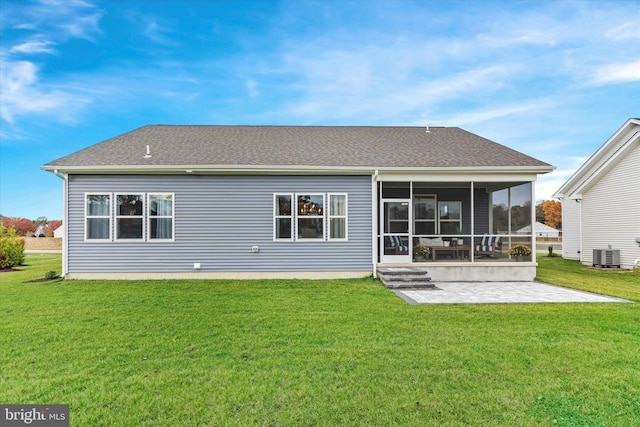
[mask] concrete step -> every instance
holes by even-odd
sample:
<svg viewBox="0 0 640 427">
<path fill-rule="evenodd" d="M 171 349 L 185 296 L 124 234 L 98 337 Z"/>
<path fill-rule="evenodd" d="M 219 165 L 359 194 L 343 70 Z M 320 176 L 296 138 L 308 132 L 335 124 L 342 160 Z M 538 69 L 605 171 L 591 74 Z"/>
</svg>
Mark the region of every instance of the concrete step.
<svg viewBox="0 0 640 427">
<path fill-rule="evenodd" d="M 427 270 L 419 268 L 392 268 L 387 267 L 383 268 L 379 268 L 377 271 L 381 274 L 394 275 L 417 274 L 428 274 Z"/>
<path fill-rule="evenodd" d="M 400 282 L 392 281 L 383 281 L 386 288 L 391 289 L 435 289 L 436 287 L 435 283 L 425 281 L 421 282 L 417 281 L 411 282 L 402 281 Z"/>
<path fill-rule="evenodd" d="M 420 275 L 416 274 L 406 275 L 396 275 L 380 274 L 380 277 L 391 281 L 422 281 L 426 279 L 429 280 L 425 273 Z"/>
<path fill-rule="evenodd" d="M 382 268 L 378 270 L 379 276 L 385 286 L 390 289 L 436 289 L 435 283 L 431 283 L 431 279 L 428 275 L 428 271 L 417 268 Z"/>
</svg>

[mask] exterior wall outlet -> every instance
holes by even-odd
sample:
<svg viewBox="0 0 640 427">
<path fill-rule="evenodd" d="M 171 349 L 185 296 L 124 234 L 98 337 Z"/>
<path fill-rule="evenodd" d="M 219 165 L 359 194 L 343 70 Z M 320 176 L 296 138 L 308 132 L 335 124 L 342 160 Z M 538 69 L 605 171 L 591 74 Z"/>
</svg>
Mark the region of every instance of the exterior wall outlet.
<svg viewBox="0 0 640 427">
<path fill-rule="evenodd" d="M 200 270 L 201 268 L 201 263 L 194 263 L 194 269 L 196 270 Z"/>
<path fill-rule="evenodd" d="M 259 246 L 255 245 L 251 247 L 251 251 L 252 253 L 256 253 L 259 252 Z"/>
</svg>

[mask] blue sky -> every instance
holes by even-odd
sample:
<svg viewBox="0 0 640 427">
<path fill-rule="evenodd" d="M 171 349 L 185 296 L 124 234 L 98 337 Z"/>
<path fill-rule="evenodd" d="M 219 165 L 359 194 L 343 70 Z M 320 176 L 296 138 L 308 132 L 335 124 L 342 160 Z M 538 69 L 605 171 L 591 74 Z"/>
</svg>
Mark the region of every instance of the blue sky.
<svg viewBox="0 0 640 427">
<path fill-rule="evenodd" d="M 546 199 L 630 117 L 640 117 L 640 0 L 594 1 L 364 1 L 189 1 L 3 0 L 1 6 L 0 213 L 8 216 L 62 218 L 62 192 L 60 179 L 39 169 L 41 165 L 88 146 L 146 124 L 414 125 L 458 126 L 557 166 L 557 171 L 538 179 L 537 200 Z"/>
</svg>

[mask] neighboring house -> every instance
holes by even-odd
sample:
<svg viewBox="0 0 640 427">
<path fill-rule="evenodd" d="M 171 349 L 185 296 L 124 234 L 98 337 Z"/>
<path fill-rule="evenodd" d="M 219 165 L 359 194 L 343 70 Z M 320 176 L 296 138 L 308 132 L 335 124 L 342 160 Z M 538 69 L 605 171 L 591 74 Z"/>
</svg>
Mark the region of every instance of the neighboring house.
<svg viewBox="0 0 640 427">
<path fill-rule="evenodd" d="M 524 239 L 515 232 L 535 219 L 534 194 L 536 176 L 554 169 L 548 164 L 456 127 L 288 126 L 188 126 L 156 125 L 143 127 L 89 147 L 42 166 L 64 180 L 64 237 L 63 274 L 69 278 L 166 278 L 361 277 L 374 274 L 379 266 L 426 266 L 433 280 L 531 280 L 535 275 L 535 255 L 522 263 L 510 258 L 507 250 L 513 238 Z M 421 241 L 441 245 L 428 261 L 414 263 L 413 248 Z M 499 230 L 502 252 L 476 254 L 476 245 L 489 244 Z M 494 209 L 499 205 L 501 214 L 494 218 Z"/>
<path fill-rule="evenodd" d="M 558 230 L 540 222 L 536 222 L 534 225 L 534 233 L 536 237 L 550 238 L 559 239 L 559 230 Z M 529 225 L 520 229 L 515 233 L 527 235 L 531 234 L 531 226 Z"/>
<path fill-rule="evenodd" d="M 63 223 L 53 231 L 53 237 L 56 238 L 63 238 L 64 236 L 64 223 Z"/>
<path fill-rule="evenodd" d="M 640 119 L 630 119 L 593 154 L 553 196 L 562 200 L 563 254 L 564 258 L 577 259 L 588 265 L 593 264 L 593 250 L 613 248 L 620 251 L 620 265 L 625 268 L 631 268 L 635 260 L 640 258 L 640 209 Z"/>
<path fill-rule="evenodd" d="M 40 223 L 34 232 L 34 237 L 45 237 L 46 229 L 46 225 L 41 224 Z"/>
</svg>

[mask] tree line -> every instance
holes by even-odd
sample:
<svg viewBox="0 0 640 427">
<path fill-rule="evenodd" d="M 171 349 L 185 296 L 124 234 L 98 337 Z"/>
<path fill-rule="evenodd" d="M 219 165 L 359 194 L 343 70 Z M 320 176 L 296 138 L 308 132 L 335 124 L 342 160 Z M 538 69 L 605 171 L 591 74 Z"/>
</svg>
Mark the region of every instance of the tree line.
<svg viewBox="0 0 640 427">
<path fill-rule="evenodd" d="M 53 220 L 49 221 L 46 217 L 40 217 L 34 220 L 23 218 L 8 217 L 0 215 L 0 224 L 7 229 L 14 229 L 19 236 L 28 237 L 32 237 L 38 228 L 42 226 L 41 230 L 45 237 L 53 237 L 53 232 L 62 224 L 62 220 Z"/>
</svg>

